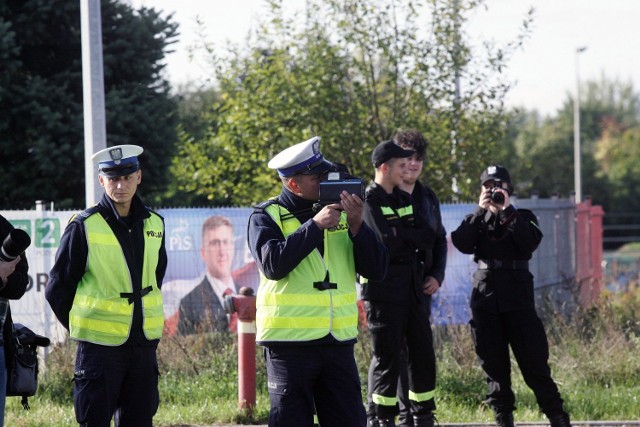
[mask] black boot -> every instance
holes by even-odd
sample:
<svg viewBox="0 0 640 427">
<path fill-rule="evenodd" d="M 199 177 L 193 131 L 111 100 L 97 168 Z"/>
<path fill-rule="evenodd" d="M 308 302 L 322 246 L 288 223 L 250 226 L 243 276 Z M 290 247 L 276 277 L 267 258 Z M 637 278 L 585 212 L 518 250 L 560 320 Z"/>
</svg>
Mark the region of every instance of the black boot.
<svg viewBox="0 0 640 427">
<path fill-rule="evenodd" d="M 376 417 L 374 418 L 369 420 L 369 427 L 395 427 L 395 423 L 393 419 L 381 419 Z"/>
<path fill-rule="evenodd" d="M 435 417 L 433 413 L 429 411 L 429 413 L 417 415 L 413 415 L 413 426 L 416 427 L 434 427 L 435 421 Z"/>
<path fill-rule="evenodd" d="M 501 413 L 496 413 L 495 419 L 496 421 L 496 426 L 499 427 L 514 427 L 514 423 L 513 414 L 512 412 L 505 412 Z"/>
<path fill-rule="evenodd" d="M 549 415 L 550 426 L 553 427 L 571 427 L 570 419 L 568 414 L 564 412 L 557 414 L 550 416 Z"/>
<path fill-rule="evenodd" d="M 413 421 L 413 417 L 408 409 L 406 410 L 401 410 L 398 416 L 398 420 L 397 427 L 414 427 Z"/>
</svg>

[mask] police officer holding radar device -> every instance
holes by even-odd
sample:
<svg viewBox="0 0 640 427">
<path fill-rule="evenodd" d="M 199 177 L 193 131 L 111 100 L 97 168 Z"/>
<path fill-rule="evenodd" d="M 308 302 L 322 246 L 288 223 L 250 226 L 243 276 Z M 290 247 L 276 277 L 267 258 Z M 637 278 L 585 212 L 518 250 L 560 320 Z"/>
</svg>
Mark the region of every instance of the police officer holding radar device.
<svg viewBox="0 0 640 427">
<path fill-rule="evenodd" d="M 358 319 L 356 283 L 356 273 L 375 279 L 384 278 L 388 257 L 386 249 L 363 220 L 364 202 L 358 194 L 342 190 L 334 192 L 340 199 L 327 201 L 314 209 L 320 198 L 320 188 L 328 173 L 338 171 L 338 167 L 325 159 L 319 149 L 320 137 L 315 137 L 283 150 L 267 164 L 277 171 L 283 185 L 282 191 L 277 197 L 257 205 L 249 220 L 248 245 L 261 273 L 261 282 L 257 293 L 256 342 L 264 347 L 271 407 L 268 426 L 289 427 L 312 427 L 315 411 L 321 426 L 364 427 L 366 422 L 359 377 L 354 355 Z"/>
<path fill-rule="evenodd" d="M 542 411 L 549 418 L 551 427 L 570 427 L 570 422 L 548 364 L 549 350 L 546 334 L 535 308 L 533 277 L 528 268 L 528 262 L 540 243 L 543 236 L 534 213 L 525 209 L 518 209 L 511 204 L 512 182 L 507 169 L 499 165 L 492 165 L 485 169 L 480 176 L 481 190 L 478 205 L 474 212 L 466 216 L 460 225 L 451 235 L 452 241 L 457 249 L 466 254 L 473 254 L 478 269 L 473 276 L 473 288 L 470 302 L 471 314 L 470 324 L 476 352 L 487 378 L 488 389 L 487 402 L 494 410 L 498 427 L 514 427 L 515 397 L 511 387 L 510 346 L 526 383 L 531 388 Z"/>
<path fill-rule="evenodd" d="M 100 185 L 105 188 L 105 194 L 97 205 L 89 208 L 72 218 L 64 231 L 46 289 L 45 296 L 57 318 L 69 331 L 70 337 L 78 342 L 74 379 L 74 405 L 77 422 L 83 427 L 108 427 L 113 416 L 116 427 L 151 427 L 159 402 L 156 349 L 164 327 L 163 302 L 160 289 L 167 265 L 167 257 L 164 243 L 164 219 L 145 206 L 136 193 L 142 177 L 138 159 L 144 149 L 135 145 L 119 145 L 96 152 L 91 158 L 98 163 Z"/>
</svg>

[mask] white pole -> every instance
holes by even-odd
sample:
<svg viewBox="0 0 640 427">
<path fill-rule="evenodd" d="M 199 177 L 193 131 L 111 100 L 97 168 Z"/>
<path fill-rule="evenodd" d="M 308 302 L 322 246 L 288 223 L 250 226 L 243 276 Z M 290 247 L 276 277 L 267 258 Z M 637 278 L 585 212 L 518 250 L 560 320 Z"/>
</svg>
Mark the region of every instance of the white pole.
<svg viewBox="0 0 640 427">
<path fill-rule="evenodd" d="M 574 177 L 575 199 L 575 203 L 578 204 L 582 202 L 581 162 L 580 124 L 580 88 L 579 65 L 579 54 L 583 52 L 588 48 L 585 47 L 580 47 L 576 49 L 575 59 L 576 63 L 575 69 L 576 71 L 576 96 L 574 102 Z"/>
<path fill-rule="evenodd" d="M 106 135 L 102 43 L 100 0 L 80 0 L 83 84 L 84 114 L 85 192 L 85 208 L 96 204 L 101 196 L 102 191 L 97 179 L 97 169 L 90 157 L 94 152 L 106 148 Z"/>
</svg>

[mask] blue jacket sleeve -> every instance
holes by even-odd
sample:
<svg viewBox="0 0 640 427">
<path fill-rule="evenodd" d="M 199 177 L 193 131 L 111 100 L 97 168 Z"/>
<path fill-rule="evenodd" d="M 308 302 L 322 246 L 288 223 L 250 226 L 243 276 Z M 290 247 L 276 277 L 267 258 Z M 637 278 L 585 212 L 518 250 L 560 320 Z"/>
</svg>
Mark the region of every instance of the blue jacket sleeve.
<svg viewBox="0 0 640 427">
<path fill-rule="evenodd" d="M 156 279 L 158 287 L 161 289 L 168 263 L 168 260 L 165 243 L 165 233 L 163 233 L 162 243 L 159 254 L 158 264 L 156 268 Z M 163 231 L 164 229 L 164 220 L 163 222 Z"/>
<path fill-rule="evenodd" d="M 269 215 L 263 212 L 255 212 L 249 217 L 248 236 L 248 242 L 249 248 L 259 268 L 268 279 L 279 280 L 288 274 L 310 253 L 323 243 L 324 234 L 311 219 L 302 224 L 296 231 L 285 238 L 278 226 Z M 356 272 L 369 278 L 378 277 L 385 277 L 388 260 L 388 254 L 386 249 L 364 222 L 361 231 L 355 236 L 351 236 L 354 247 L 354 256 L 356 268 Z"/>
<path fill-rule="evenodd" d="M 56 256 L 55 262 L 50 272 L 45 291 L 45 296 L 53 312 L 64 327 L 69 329 L 69 315 L 73 302 L 78 284 L 82 278 L 86 268 L 88 251 L 83 223 L 73 221 L 68 224 L 63 234 Z"/>
<path fill-rule="evenodd" d="M 281 279 L 291 272 L 309 253 L 322 243 L 324 234 L 311 219 L 302 224 L 296 231 L 285 238 L 278 226 L 269 215 L 263 212 L 253 212 L 249 219 L 248 232 L 248 242 L 249 248 L 259 268 L 268 279 L 273 280 Z"/>
</svg>

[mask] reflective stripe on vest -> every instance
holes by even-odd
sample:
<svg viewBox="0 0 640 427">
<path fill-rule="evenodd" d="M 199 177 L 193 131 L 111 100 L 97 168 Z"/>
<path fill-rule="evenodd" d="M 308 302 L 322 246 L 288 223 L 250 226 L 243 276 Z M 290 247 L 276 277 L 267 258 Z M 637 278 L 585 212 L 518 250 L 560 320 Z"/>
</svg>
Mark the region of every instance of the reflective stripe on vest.
<svg viewBox="0 0 640 427">
<path fill-rule="evenodd" d="M 257 310 L 256 316 L 257 342 L 281 341 L 307 341 L 321 338 L 330 333 L 338 340 L 348 340 L 357 337 L 357 322 L 358 318 L 355 267 L 352 242 L 348 234 L 346 216 L 343 212 L 339 225 L 333 229 L 325 230 L 324 245 L 324 258 L 316 248 L 299 263 L 297 267 L 281 280 L 269 280 L 261 274 L 261 281 L 256 300 Z M 286 238 L 301 226 L 300 222 L 279 204 L 271 204 L 265 210 L 278 225 Z M 337 284 L 337 289 L 317 290 L 314 286 L 314 282 L 323 282 L 326 275 L 325 265 L 329 265 L 330 281 Z"/>
<path fill-rule="evenodd" d="M 114 346 L 123 344 L 129 336 L 133 315 L 133 306 L 128 299 L 120 296 L 121 293 L 129 293 L 133 291 L 130 273 L 121 247 L 114 233 L 100 214 L 96 213 L 87 218 L 84 222 L 87 237 L 88 251 L 87 267 L 84 275 L 78 285 L 70 315 L 70 336 L 75 339 L 100 344 Z M 143 319 L 143 330 L 147 340 L 160 339 L 164 324 L 162 296 L 156 281 L 156 269 L 163 236 L 163 221 L 158 215 L 151 213 L 151 217 L 144 220 L 144 255 L 142 277 L 142 289 L 151 286 L 152 290 L 142 297 Z"/>
</svg>

